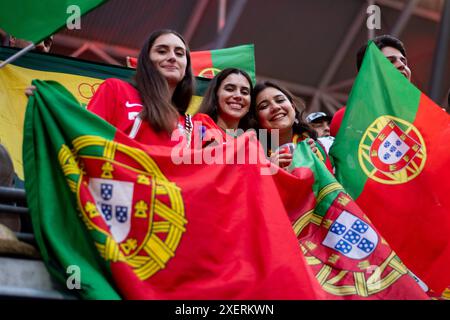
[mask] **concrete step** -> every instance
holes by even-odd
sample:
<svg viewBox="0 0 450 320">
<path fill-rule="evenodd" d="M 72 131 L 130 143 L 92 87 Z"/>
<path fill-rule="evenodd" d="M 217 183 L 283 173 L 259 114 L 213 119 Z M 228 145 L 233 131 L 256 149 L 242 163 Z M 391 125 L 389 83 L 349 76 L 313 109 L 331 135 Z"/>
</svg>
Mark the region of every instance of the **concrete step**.
<svg viewBox="0 0 450 320">
<path fill-rule="evenodd" d="M 70 291 L 54 281 L 51 277 L 42 261 L 7 257 L 0 257 L 0 297 L 22 298 L 33 299 L 76 299 L 75 295 L 71 294 Z"/>
</svg>

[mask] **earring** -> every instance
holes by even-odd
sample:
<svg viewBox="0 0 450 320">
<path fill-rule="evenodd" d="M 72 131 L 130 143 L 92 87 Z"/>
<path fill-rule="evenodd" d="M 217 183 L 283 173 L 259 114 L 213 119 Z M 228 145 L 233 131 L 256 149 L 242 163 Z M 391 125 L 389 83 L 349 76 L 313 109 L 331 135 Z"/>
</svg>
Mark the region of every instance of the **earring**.
<svg viewBox="0 0 450 320">
<path fill-rule="evenodd" d="M 296 118 L 294 121 L 295 124 L 299 124 L 299 120 Z"/>
</svg>

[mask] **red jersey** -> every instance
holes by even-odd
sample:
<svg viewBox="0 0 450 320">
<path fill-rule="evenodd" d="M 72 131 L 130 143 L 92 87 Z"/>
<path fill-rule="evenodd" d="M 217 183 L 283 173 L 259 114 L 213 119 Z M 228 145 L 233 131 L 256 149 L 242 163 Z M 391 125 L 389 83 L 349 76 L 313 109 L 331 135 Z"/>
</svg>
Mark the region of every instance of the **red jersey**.
<svg viewBox="0 0 450 320">
<path fill-rule="evenodd" d="M 179 143 L 179 139 L 172 140 L 171 135 L 164 131 L 157 132 L 145 121 L 138 116 L 143 107 L 142 101 L 136 88 L 129 83 L 118 79 L 111 78 L 104 81 L 98 89 L 86 108 L 96 114 L 133 139 L 144 144 L 174 146 Z M 204 114 L 197 114 L 193 117 L 181 115 L 179 119 L 177 130 L 184 134 L 186 130 L 191 132 L 191 136 L 199 136 L 203 141 L 204 133 L 208 129 L 215 129 L 220 130 L 211 118 Z M 192 141 L 189 137 L 188 141 Z"/>
</svg>

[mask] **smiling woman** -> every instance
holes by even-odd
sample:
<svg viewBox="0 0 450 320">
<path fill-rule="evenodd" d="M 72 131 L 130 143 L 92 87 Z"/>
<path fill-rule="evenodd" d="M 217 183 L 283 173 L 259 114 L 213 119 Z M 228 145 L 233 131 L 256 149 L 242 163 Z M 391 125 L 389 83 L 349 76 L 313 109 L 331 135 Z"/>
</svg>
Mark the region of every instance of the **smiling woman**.
<svg viewBox="0 0 450 320">
<path fill-rule="evenodd" d="M 206 115 L 198 114 L 192 117 L 185 114 L 193 93 L 193 78 L 189 48 L 180 34 L 171 30 L 160 30 L 152 33 L 140 51 L 136 73 L 131 83 L 116 79 L 107 79 L 99 88 L 91 100 L 87 108 L 110 123 L 133 139 L 146 144 L 175 146 L 180 140 L 171 140 L 171 134 L 179 131 L 186 136 L 187 144 L 195 145 L 192 138 L 195 132 L 202 132 L 209 128 L 217 128 L 214 122 Z"/>
<path fill-rule="evenodd" d="M 273 163 L 277 164 L 281 167 L 287 167 L 292 161 L 292 152 L 297 143 L 305 139 L 312 138 L 308 140 L 312 150 L 316 153 L 316 148 L 313 147 L 313 139 L 317 139 L 317 133 L 304 121 L 302 116 L 305 109 L 304 103 L 293 95 L 286 89 L 272 82 L 266 81 L 256 85 L 253 92 L 251 114 L 254 119 L 256 119 L 258 128 L 267 130 L 271 133 L 277 131 L 279 138 L 278 143 L 281 147 L 273 151 L 268 140 L 267 153 Z M 290 147 L 283 149 L 283 145 Z"/>
<path fill-rule="evenodd" d="M 235 68 L 227 68 L 218 73 L 211 82 L 205 94 L 202 102 L 199 108 L 199 112 L 204 113 L 211 117 L 224 132 L 232 130 L 241 129 L 245 130 L 251 127 L 249 117 L 249 112 L 251 100 L 251 93 L 253 89 L 251 78 L 245 71 Z"/>
</svg>

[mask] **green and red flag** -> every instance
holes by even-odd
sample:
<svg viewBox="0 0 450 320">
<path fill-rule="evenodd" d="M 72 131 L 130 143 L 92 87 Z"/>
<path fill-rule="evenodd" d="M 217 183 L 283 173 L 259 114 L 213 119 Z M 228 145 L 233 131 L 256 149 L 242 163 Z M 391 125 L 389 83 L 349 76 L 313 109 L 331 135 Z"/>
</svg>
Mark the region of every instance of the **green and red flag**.
<svg viewBox="0 0 450 320">
<path fill-rule="evenodd" d="M 116 66 L 91 62 L 64 56 L 34 52 L 29 52 L 0 70 L 0 126 L 0 143 L 6 146 L 12 157 L 15 169 L 20 178 L 23 178 L 22 157 L 23 124 L 27 99 L 24 93 L 26 88 L 30 86 L 32 79 L 53 80 L 64 85 L 76 98 L 81 105 L 87 105 L 97 89 L 106 78 L 118 78 L 126 81 L 131 79 L 134 73 L 132 69 Z M 202 97 L 209 83 L 208 79 L 196 77 L 196 92 L 188 109 L 187 113 L 195 113 L 200 105 Z M 0 60 L 4 60 L 19 50 L 12 48 L 0 47 Z"/>
<path fill-rule="evenodd" d="M 0 28 L 17 38 L 27 40 L 36 44 L 43 40 L 65 26 L 67 21 L 72 21 L 72 18 L 78 18 L 102 4 L 108 0 L 43 0 L 39 1 L 31 0 L 20 0 L 10 1 L 6 0 L 0 2 Z"/>
<path fill-rule="evenodd" d="M 425 292 L 417 283 L 407 268 L 354 201 L 350 197 L 318 157 L 314 155 L 306 141 L 297 144 L 290 169 L 291 173 L 304 181 L 313 180 L 309 185 L 309 197 L 303 196 L 302 202 L 288 212 L 301 249 L 307 262 L 323 289 L 333 297 L 344 299 L 388 299 L 392 300 L 411 299 L 427 299 Z"/>
<path fill-rule="evenodd" d="M 24 131 L 24 162 L 27 197 L 36 239 L 44 260 L 52 274 L 65 283 L 69 266 L 79 266 L 81 273 L 81 294 L 83 298 L 98 299 L 126 298 L 131 299 L 319 299 L 325 296 L 307 266 L 298 245 L 273 176 L 260 174 L 269 167 L 268 161 L 243 164 L 238 161 L 186 164 L 173 160 L 173 148 L 160 145 L 143 145 L 131 139 L 100 118 L 84 109 L 66 89 L 57 83 L 36 80 L 32 83 L 38 88 L 27 106 Z M 251 148 L 259 150 L 264 159 L 263 151 L 255 146 L 257 142 L 253 132 L 234 139 L 236 148 L 226 149 L 225 144 L 218 144 L 214 150 L 236 160 L 240 153 L 248 156 Z M 192 151 L 195 158 L 201 150 Z"/>
<path fill-rule="evenodd" d="M 407 80 L 382 54 L 374 44 L 370 43 L 362 66 L 354 84 L 340 130 L 330 151 L 335 161 L 337 178 L 409 268 L 433 290 L 438 294 L 450 284 L 450 248 L 448 238 L 450 231 L 450 198 L 447 193 L 450 188 L 450 154 L 448 150 L 448 142 L 450 138 L 450 116 Z"/>
<path fill-rule="evenodd" d="M 195 75 L 208 78 L 213 78 L 217 73 L 226 68 L 232 67 L 241 69 L 247 72 L 255 84 L 256 79 L 255 68 L 254 44 L 248 44 L 239 46 L 221 49 L 202 51 L 195 51 L 191 53 L 193 71 Z"/>
<path fill-rule="evenodd" d="M 256 82 L 254 44 L 248 44 L 229 48 L 201 51 L 191 51 L 191 57 L 192 69 L 195 76 L 212 79 L 212 78 L 223 69 L 232 67 L 242 69 L 248 73 L 254 83 Z M 127 67 L 136 68 L 137 64 L 137 59 L 133 57 L 127 57 Z"/>
</svg>

